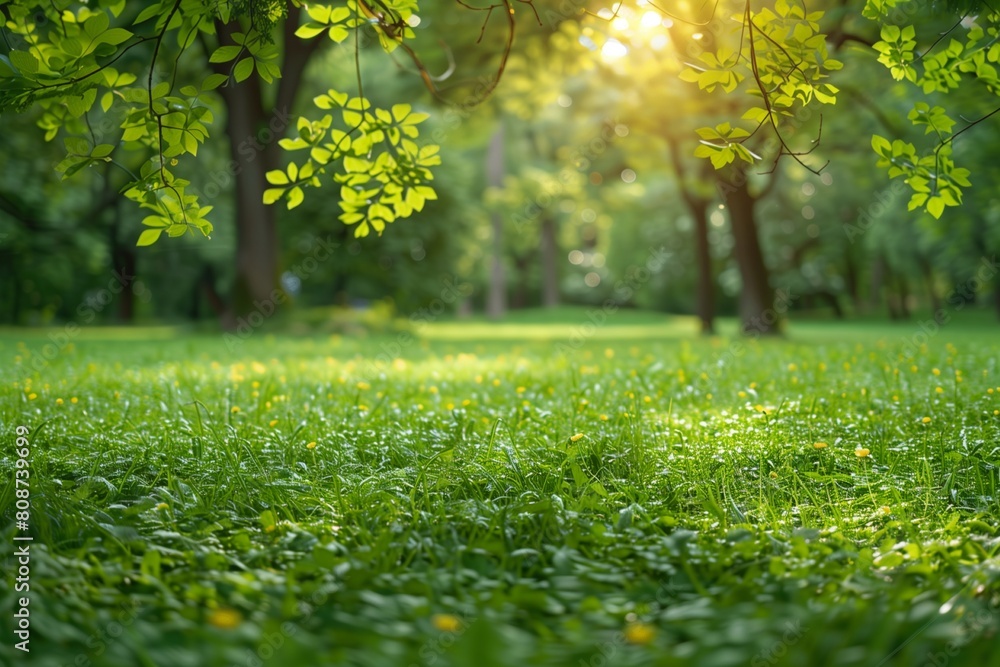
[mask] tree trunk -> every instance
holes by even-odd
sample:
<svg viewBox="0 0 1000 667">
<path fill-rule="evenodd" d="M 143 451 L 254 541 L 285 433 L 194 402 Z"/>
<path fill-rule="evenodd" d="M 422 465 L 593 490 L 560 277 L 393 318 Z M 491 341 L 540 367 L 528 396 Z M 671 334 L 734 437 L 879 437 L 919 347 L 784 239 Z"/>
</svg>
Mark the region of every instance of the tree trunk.
<svg viewBox="0 0 1000 667">
<path fill-rule="evenodd" d="M 514 261 L 516 272 L 516 280 L 511 307 L 516 310 L 526 308 L 528 304 L 528 282 L 530 262 L 530 255 L 525 256 L 515 256 Z"/>
<path fill-rule="evenodd" d="M 936 290 L 934 283 L 934 278 L 933 269 L 929 261 L 926 257 L 920 257 L 919 264 L 931 304 L 932 312 L 936 314 L 941 310 L 942 306 L 941 300 Z"/>
<path fill-rule="evenodd" d="M 828 290 L 822 290 L 815 293 L 815 296 L 824 301 L 830 306 L 836 319 L 841 320 L 844 318 L 844 313 L 836 294 Z"/>
<path fill-rule="evenodd" d="M 860 283 L 857 264 L 849 248 L 845 248 L 845 253 L 844 257 L 845 263 L 845 280 L 847 292 L 851 300 L 855 315 L 859 314 L 863 307 L 860 291 Z"/>
<path fill-rule="evenodd" d="M 886 293 L 885 299 L 891 321 L 901 319 L 902 316 L 898 306 L 897 293 L 895 289 L 896 281 L 891 268 L 883 258 L 879 257 L 879 265 L 882 269 L 881 274 L 884 275 L 884 284 Z"/>
<path fill-rule="evenodd" d="M 541 254 L 542 284 L 542 302 L 545 308 L 557 307 L 559 303 L 558 248 L 557 225 L 554 219 L 546 215 L 541 222 Z"/>
<path fill-rule="evenodd" d="M 696 313 L 700 321 L 701 335 L 709 335 L 714 334 L 714 293 L 711 266 L 711 260 L 707 209 L 709 201 L 702 199 L 688 201 L 688 207 L 694 219 L 696 260 L 697 264 Z"/>
<path fill-rule="evenodd" d="M 109 237 L 109 247 L 113 273 L 121 277 L 121 291 L 117 298 L 117 321 L 124 323 L 131 323 L 134 318 L 134 288 L 136 276 L 136 265 L 137 259 L 134 247 L 120 242 L 119 233 L 121 225 L 121 211 L 119 202 L 116 198 L 109 207 L 108 212 L 111 217 L 108 233 Z M 113 192 L 109 167 L 105 173 L 103 191 L 98 199 L 105 199 Z"/>
<path fill-rule="evenodd" d="M 910 294 L 908 283 L 904 274 L 898 274 L 899 290 L 899 308 L 900 314 L 903 319 L 910 319 L 910 314 L 909 305 L 908 303 Z"/>
<path fill-rule="evenodd" d="M 493 249 L 489 280 L 489 289 L 487 305 L 487 314 L 490 319 L 499 319 L 503 317 L 507 308 L 506 279 L 503 260 L 503 241 L 504 227 L 502 214 L 495 211 L 492 215 Z M 493 135 L 487 151 L 486 161 L 487 183 L 493 187 L 502 187 L 504 172 L 504 157 L 503 153 L 504 129 L 501 121 Z"/>
<path fill-rule="evenodd" d="M 879 307 L 883 292 L 883 288 L 889 283 L 886 279 L 887 267 L 883 256 L 881 254 L 876 257 L 873 265 L 871 274 L 870 297 L 870 304 L 873 311 Z M 895 319 L 892 315 L 892 307 L 889 303 L 890 315 L 891 319 Z"/>
<path fill-rule="evenodd" d="M 201 273 L 196 288 L 196 293 L 204 295 L 213 314 L 221 318 L 224 316 L 226 308 L 223 300 L 216 288 L 216 280 L 214 267 L 210 264 L 206 264 Z M 199 314 L 197 308 L 193 312 L 193 318 L 196 319 Z"/>
<path fill-rule="evenodd" d="M 117 246 L 115 253 L 115 269 L 128 282 L 122 286 L 122 290 L 118 297 L 118 321 L 125 323 L 130 323 L 134 320 L 135 310 L 135 296 L 134 291 L 136 276 L 136 266 L 137 260 L 136 253 L 130 247 Z"/>
<path fill-rule="evenodd" d="M 679 141 L 674 137 L 668 136 L 668 147 L 680 187 L 682 196 L 694 221 L 697 270 L 696 312 L 700 321 L 701 333 L 707 335 L 714 333 L 714 295 L 707 215 L 709 200 L 697 195 L 687 182 L 688 171 L 679 149 Z M 711 179 L 711 167 L 702 161 L 702 179 Z"/>
<path fill-rule="evenodd" d="M 271 158 L 273 151 L 259 142 L 258 135 L 267 124 L 260 101 L 259 83 L 255 76 L 227 91 L 226 96 L 228 111 L 227 133 L 229 137 L 232 159 L 238 166 L 235 177 L 236 257 L 236 271 L 231 308 L 233 318 L 248 314 L 258 307 L 253 304 L 269 301 L 278 283 L 278 247 L 274 209 L 262 202 L 262 193 L 268 186 L 265 175 L 268 170 L 279 168 Z"/>
<path fill-rule="evenodd" d="M 274 207 L 263 204 L 262 193 L 268 186 L 265 176 L 267 171 L 279 168 L 282 159 L 276 143 L 290 123 L 292 108 L 306 65 L 323 40 L 305 41 L 294 36 L 300 22 L 301 7 L 290 7 L 283 26 L 284 53 L 281 65 L 282 73 L 272 107 L 266 108 L 260 79 L 255 75 L 239 84 L 232 80 L 220 89 L 227 109 L 227 131 L 235 174 L 236 258 L 236 271 L 231 305 L 222 323 L 229 329 L 235 326 L 237 317 L 259 310 L 261 302 L 270 302 L 268 313 L 274 308 L 273 293 L 279 286 L 279 248 Z M 243 30 L 239 24 L 215 22 L 220 44 L 235 44 L 233 33 Z M 228 64 L 213 64 L 214 71 L 229 74 Z"/>
<path fill-rule="evenodd" d="M 734 250 L 741 275 L 742 285 L 740 308 L 743 332 L 774 336 L 780 332 L 780 319 L 759 239 L 755 211 L 756 199 L 749 193 L 749 185 L 745 176 L 735 171 L 725 172 L 736 177 L 733 183 L 722 182 L 722 192 L 728 192 L 727 203 L 735 246 Z"/>
</svg>

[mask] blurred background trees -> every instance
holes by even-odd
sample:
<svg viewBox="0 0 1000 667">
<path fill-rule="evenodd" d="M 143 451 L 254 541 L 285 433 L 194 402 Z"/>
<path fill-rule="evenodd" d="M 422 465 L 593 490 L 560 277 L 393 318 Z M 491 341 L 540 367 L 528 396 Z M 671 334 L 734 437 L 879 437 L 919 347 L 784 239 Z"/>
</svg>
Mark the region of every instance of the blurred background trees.
<svg viewBox="0 0 1000 667">
<path fill-rule="evenodd" d="M 265 188 L 262 170 L 220 182 L 230 160 L 242 160 L 236 142 L 287 104 L 293 118 L 303 112 L 313 94 L 332 88 L 350 91 L 356 77 L 354 40 L 287 52 L 302 80 L 288 74 L 283 89 L 239 89 L 211 98 L 217 124 L 229 128 L 230 141 L 211 140 L 200 149 L 192 181 L 205 197 L 211 182 L 214 230 L 211 241 L 184 237 L 143 249 L 133 245 L 142 214 L 118 193 L 126 178 L 112 166 L 88 168 L 63 182 L 53 168 L 62 158 L 60 146 L 44 142 L 37 127 L 41 111 L 2 115 L 0 143 L 0 322 L 37 326 L 79 318 L 80 307 L 118 274 L 127 284 L 120 297 L 98 311 L 98 322 L 194 322 L 213 327 L 250 274 L 270 275 L 291 298 L 291 311 L 321 319 L 330 307 L 364 307 L 383 301 L 404 317 L 438 297 L 450 282 L 468 283 L 472 294 L 454 304 L 458 314 L 565 305 L 597 305 L 611 299 L 622 306 L 698 316 L 702 332 L 712 333 L 718 316 L 742 316 L 745 325 L 776 304 L 775 290 L 791 295 L 790 309 L 812 316 L 912 318 L 970 303 L 1000 312 L 1000 272 L 983 273 L 1000 251 L 1000 203 L 991 186 L 1000 175 L 994 159 L 1000 136 L 988 121 L 953 141 L 954 157 L 974 173 L 962 207 L 949 207 L 940 218 L 906 208 L 911 192 L 888 179 L 870 149 L 871 134 L 912 139 L 921 135 L 906 118 L 915 101 L 940 97 L 891 76 L 870 46 L 879 40 L 879 25 L 856 16 L 864 2 L 820 2 L 832 55 L 846 64 L 832 79 L 840 91 L 838 103 L 819 111 L 788 132 L 798 146 L 816 147 L 805 166 L 792 159 L 734 168 L 746 175 L 716 171 L 693 155 L 700 142 L 694 129 L 738 120 L 745 106 L 738 97 L 707 93 L 680 79 L 691 43 L 710 49 L 711 31 L 698 25 L 698 6 L 669 16 L 640 0 L 617 12 L 594 2 L 590 13 L 560 10 L 555 2 L 517 8 L 517 36 L 506 59 L 507 17 L 423 2 L 413 44 L 437 94 L 432 94 L 410 59 L 384 53 L 370 36 L 359 49 L 366 94 L 377 107 L 405 99 L 432 115 L 422 133 L 443 147 L 435 184 L 439 198 L 379 237 L 358 238 L 340 220 L 338 188 L 316 189 L 299 208 L 265 207 L 245 195 Z M 952 27 L 969 9 L 919 13 L 920 37 L 973 27 Z M 273 259 L 251 259 L 239 246 L 251 218 L 274 233 L 260 248 Z M 979 103 L 975 90 L 959 89 L 947 102 L 958 111 Z M 320 242 L 336 244 L 331 259 L 308 262 Z M 662 249 L 668 259 L 646 274 L 649 255 Z M 502 64 L 503 82 L 492 95 L 492 78 Z M 279 152 L 258 163 L 267 168 L 284 160 Z M 779 325 L 749 325 L 763 333 Z M 181 68 L 179 78 L 203 75 Z"/>
</svg>

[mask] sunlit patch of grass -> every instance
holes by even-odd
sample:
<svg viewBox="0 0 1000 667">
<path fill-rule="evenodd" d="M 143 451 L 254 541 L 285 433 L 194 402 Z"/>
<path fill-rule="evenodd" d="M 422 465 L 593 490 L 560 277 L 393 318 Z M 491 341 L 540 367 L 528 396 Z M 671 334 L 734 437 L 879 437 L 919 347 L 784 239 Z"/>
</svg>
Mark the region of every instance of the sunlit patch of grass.
<svg viewBox="0 0 1000 667">
<path fill-rule="evenodd" d="M 20 371 L 47 338 L 0 335 L 0 415 L 6 480 L 12 479 L 15 425 L 32 430 L 33 617 L 39 632 L 32 659 L 62 665 L 84 654 L 92 664 L 240 664 L 267 644 L 278 664 L 483 664 L 483 654 L 500 664 L 590 664 L 613 646 L 617 664 L 875 664 L 903 644 L 892 664 L 916 664 L 961 635 L 962 649 L 951 664 L 986 664 L 997 631 L 1000 402 L 998 344 L 960 331 L 910 355 L 899 336 L 852 325 L 839 334 L 806 327 L 801 340 L 749 342 L 736 349 L 727 338 L 655 337 L 652 322 L 610 326 L 576 346 L 554 347 L 575 325 L 538 321 L 538 341 L 525 334 L 515 340 L 460 324 L 436 339 L 255 336 L 232 351 L 217 337 L 79 339 L 26 380 Z M 120 637 L 96 640 L 122 612 L 132 610 Z M 10 559 L 13 542 L 8 529 L 0 549 Z M 13 506 L 14 487 L 3 490 L 3 508 Z M 985 622 L 973 628 L 964 621 L 981 610 Z"/>
</svg>

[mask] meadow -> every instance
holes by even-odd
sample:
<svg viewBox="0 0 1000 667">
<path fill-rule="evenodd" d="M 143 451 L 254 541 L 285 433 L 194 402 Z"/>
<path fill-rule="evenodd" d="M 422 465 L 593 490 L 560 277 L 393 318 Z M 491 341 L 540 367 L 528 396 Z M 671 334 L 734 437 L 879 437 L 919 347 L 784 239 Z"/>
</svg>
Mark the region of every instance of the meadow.
<svg viewBox="0 0 1000 667">
<path fill-rule="evenodd" d="M 164 329 L 85 330 L 36 371 L 22 371 L 50 340 L 46 331 L 0 331 L 0 504 L 4 509 L 0 606 L 7 625 L 24 593 L 14 593 L 16 438 L 20 425 L 30 446 L 31 664 L 40 666 L 475 665 L 697 665 L 701 667 L 792 665 L 997 665 L 1000 606 L 1000 340 L 993 322 L 962 318 L 928 335 L 917 324 L 801 323 L 782 340 L 740 341 L 731 337 L 697 338 L 688 319 L 622 314 L 614 322 L 589 328 L 581 311 L 565 321 L 448 322 L 374 336 L 294 336 L 260 331 L 234 345 L 217 336 Z M 24 661 L 8 632 L 0 649 L 3 664 Z"/>
</svg>

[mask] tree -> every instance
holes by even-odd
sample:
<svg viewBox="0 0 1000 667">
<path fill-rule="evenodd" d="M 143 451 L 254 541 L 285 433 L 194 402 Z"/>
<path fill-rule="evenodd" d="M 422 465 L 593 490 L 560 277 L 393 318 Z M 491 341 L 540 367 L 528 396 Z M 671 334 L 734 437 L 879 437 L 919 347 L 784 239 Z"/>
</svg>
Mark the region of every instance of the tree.
<svg viewBox="0 0 1000 667">
<path fill-rule="evenodd" d="M 62 0 L 48 3 L 21 1 L 1 3 L 7 49 L 0 61 L 0 110 L 22 110 L 37 104 L 44 112 L 39 123 L 48 141 L 63 134 L 67 154 L 57 168 L 68 177 L 95 163 L 111 163 L 130 175 L 123 194 L 149 212 L 137 245 L 152 245 L 161 235 L 211 234 L 210 210 L 189 180 L 175 173 L 185 156 L 195 157 L 210 133 L 213 95 L 220 94 L 227 111 L 227 130 L 233 159 L 222 178 L 235 180 L 237 232 L 235 312 L 248 310 L 256 300 L 269 299 L 277 287 L 277 244 L 273 212 L 265 206 L 283 199 L 291 209 L 303 201 L 304 188 L 320 186 L 323 174 L 340 184 L 342 218 L 361 237 L 421 208 L 433 193 L 430 168 L 439 162 L 436 145 L 417 145 L 419 123 L 427 117 L 404 104 L 378 110 L 365 98 L 360 80 L 356 97 L 332 89 L 314 100 L 320 110 L 337 110 L 316 120 L 291 118 L 291 110 L 305 68 L 324 36 L 338 44 L 369 29 L 383 50 L 392 51 L 412 35 L 413 0 L 380 1 L 350 0 L 343 6 L 310 5 L 304 25 L 301 1 L 253 0 L 209 3 L 199 0 L 161 0 L 138 11 L 121 0 L 105 0 L 93 6 Z M 307 151 L 308 157 L 283 169 L 273 140 L 293 123 L 299 137 L 278 142 L 287 151 Z M 214 71 L 183 86 L 184 63 L 194 57 L 197 44 Z M 96 129 L 90 114 L 99 103 L 102 121 Z"/>
<path fill-rule="evenodd" d="M 277 290 L 278 254 L 272 203 L 299 206 L 307 189 L 331 180 L 340 186 L 341 219 L 362 237 L 418 210 L 437 193 L 429 185 L 439 159 L 436 145 L 421 143 L 419 128 L 425 117 L 405 103 L 376 108 L 365 94 L 359 56 L 366 42 L 409 57 L 419 78 L 439 97 L 443 92 L 411 46 L 419 20 L 417 0 L 354 0 L 306 5 L 300 0 L 162 0 L 143 6 L 118 0 L 92 2 L 0 0 L 5 32 L 0 51 L 0 111 L 41 109 L 40 125 L 49 141 L 61 136 L 67 152 L 58 169 L 68 177 L 96 163 L 107 163 L 128 177 L 123 193 L 148 212 L 139 245 L 152 244 L 162 237 L 211 232 L 208 185 L 200 193 L 187 176 L 191 159 L 210 137 L 216 114 L 224 110 L 232 160 L 221 178 L 235 181 L 237 233 L 236 313 Z M 698 128 L 694 154 L 712 163 L 737 242 L 734 251 L 742 275 L 744 328 L 765 334 L 777 329 L 759 317 L 771 308 L 772 292 L 759 226 L 757 202 L 773 185 L 779 162 L 791 162 L 817 173 L 823 162 L 810 156 L 823 138 L 819 109 L 836 103 L 840 91 L 831 78 L 843 64 L 829 49 L 862 49 L 862 67 L 880 61 L 894 78 L 947 97 L 949 105 L 995 101 L 1000 86 L 996 75 L 998 15 L 987 4 L 968 0 L 946 4 L 952 16 L 909 0 L 867 0 L 862 14 L 884 24 L 873 38 L 874 23 L 859 24 L 860 0 L 809 2 L 731 0 L 705 1 L 681 12 L 639 1 L 617 4 L 602 14 L 585 2 L 537 8 L 533 2 L 502 1 L 482 6 L 458 3 L 483 18 L 482 29 L 501 24 L 494 75 L 486 80 L 480 100 L 493 92 L 513 53 L 517 8 L 529 17 L 518 31 L 547 36 L 573 64 L 587 61 L 578 46 L 618 53 L 652 38 L 635 28 L 651 12 L 661 20 L 648 22 L 680 57 L 679 78 L 695 86 L 702 114 L 713 122 Z M 966 132 L 997 113 L 988 107 L 957 130 L 952 111 L 930 101 L 915 100 L 908 120 L 931 140 L 924 155 L 909 138 L 870 137 L 882 165 L 912 189 L 910 204 L 936 217 L 959 203 L 972 175 L 955 161 L 955 149 Z M 352 91 L 328 90 L 313 98 L 316 116 L 291 117 L 304 72 L 320 47 L 331 42 L 353 50 L 358 79 Z M 696 226 L 704 327 L 711 307 L 703 224 Z M 696 219 L 704 218 L 704 197 L 685 198 Z M 286 165 L 280 148 L 302 157 Z M 298 136 L 272 141 L 293 125 Z"/>
</svg>

